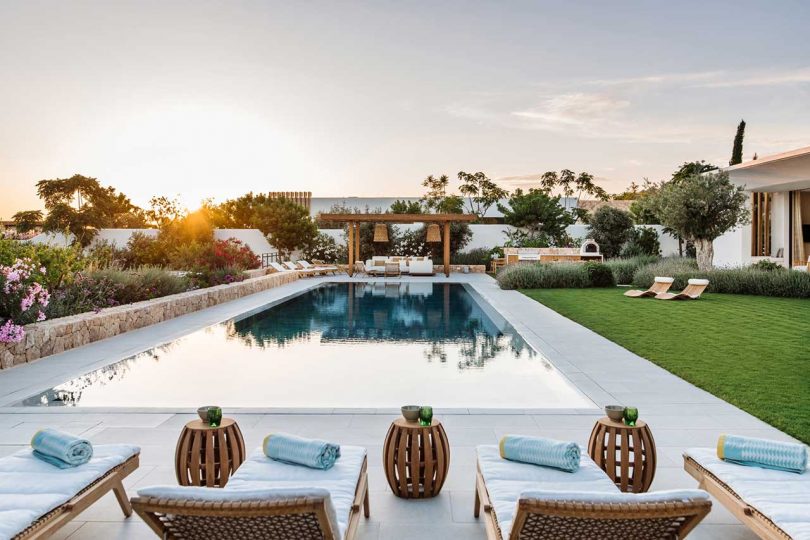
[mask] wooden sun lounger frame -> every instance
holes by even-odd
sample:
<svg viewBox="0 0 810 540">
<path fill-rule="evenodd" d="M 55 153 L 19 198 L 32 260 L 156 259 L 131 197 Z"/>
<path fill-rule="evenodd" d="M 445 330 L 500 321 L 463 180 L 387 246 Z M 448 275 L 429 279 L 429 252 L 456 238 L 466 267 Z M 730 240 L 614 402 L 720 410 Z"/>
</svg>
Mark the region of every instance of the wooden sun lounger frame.
<svg viewBox="0 0 810 540">
<path fill-rule="evenodd" d="M 629 504 L 624 505 L 599 503 L 591 504 L 579 502 L 520 500 L 513 521 L 512 529 L 508 540 L 540 540 L 545 538 L 545 531 L 534 528 L 532 522 L 537 517 L 557 522 L 558 526 L 568 521 L 567 538 L 584 540 L 594 538 L 610 539 L 614 540 L 637 537 L 633 533 L 633 522 L 671 518 L 672 540 L 685 538 L 711 510 L 711 500 L 700 500 L 685 502 L 676 502 L 648 503 L 643 505 Z M 477 519 L 483 507 L 487 540 L 505 540 L 503 536 L 479 466 L 477 473 L 474 514 Z M 598 525 L 611 520 L 615 520 L 615 531 L 615 536 L 606 536 L 606 530 Z"/>
<path fill-rule="evenodd" d="M 708 286 L 708 284 L 689 284 L 680 293 L 660 293 L 655 296 L 656 299 L 663 300 L 695 300 L 699 298 Z"/>
<path fill-rule="evenodd" d="M 102 497 L 112 490 L 125 516 L 129 517 L 132 513 L 132 507 L 125 491 L 122 480 L 139 467 L 139 454 L 135 454 L 119 465 L 111 469 L 101 477 L 86 487 L 68 501 L 43 516 L 34 522 L 27 528 L 12 539 L 15 540 L 29 540 L 49 538 L 62 527 Z"/>
<path fill-rule="evenodd" d="M 763 540 L 791 540 L 790 536 L 767 517 L 744 501 L 737 493 L 715 475 L 703 467 L 695 460 L 688 456 L 684 456 L 684 468 L 691 476 L 697 480 L 700 488 L 710 493 L 743 524 Z"/>
<path fill-rule="evenodd" d="M 646 290 L 629 290 L 624 293 L 624 296 L 633 298 L 654 297 L 658 294 L 666 293 L 672 285 L 673 281 L 665 282 L 656 281 Z"/>
<path fill-rule="evenodd" d="M 284 500 L 237 502 L 188 501 L 150 497 L 133 497 L 131 501 L 133 509 L 159 537 L 164 539 L 179 538 L 174 533 L 177 524 L 174 519 L 178 516 L 192 520 L 197 516 L 203 527 L 207 518 L 232 518 L 230 535 L 224 535 L 220 529 L 215 536 L 198 536 L 193 533 L 201 529 L 192 529 L 191 535 L 187 529 L 182 529 L 180 538 L 191 540 L 196 538 L 241 539 L 250 537 L 250 531 L 258 531 L 262 526 L 269 527 L 266 532 L 273 532 L 290 535 L 296 532 L 302 535 L 294 538 L 308 538 L 315 519 L 325 540 L 337 537 L 338 531 L 333 530 L 328 519 L 324 500 L 305 497 Z M 361 506 L 365 517 L 369 518 L 369 507 L 367 459 L 364 459 L 359 478 L 344 540 L 352 540 L 356 535 L 359 524 Z M 277 516 L 279 521 L 271 524 L 267 518 Z M 296 526 L 300 527 L 299 531 L 294 530 Z M 246 522 L 240 524 L 243 518 Z"/>
</svg>

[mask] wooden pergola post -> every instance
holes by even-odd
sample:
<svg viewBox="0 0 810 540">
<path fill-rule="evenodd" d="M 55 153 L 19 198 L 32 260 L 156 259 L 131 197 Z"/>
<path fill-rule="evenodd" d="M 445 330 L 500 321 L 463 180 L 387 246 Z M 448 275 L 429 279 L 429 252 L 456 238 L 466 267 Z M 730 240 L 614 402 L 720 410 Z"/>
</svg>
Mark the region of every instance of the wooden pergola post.
<svg viewBox="0 0 810 540">
<path fill-rule="evenodd" d="M 354 223 L 350 222 L 348 224 L 348 268 L 347 272 L 350 277 L 353 276 L 354 268 Z"/>
<path fill-rule="evenodd" d="M 355 222 L 355 261 L 361 261 L 360 252 L 360 224 L 357 222 Z"/>
<path fill-rule="evenodd" d="M 443 245 L 443 249 L 444 269 L 446 277 L 449 277 L 450 273 L 450 221 L 444 223 Z"/>
</svg>

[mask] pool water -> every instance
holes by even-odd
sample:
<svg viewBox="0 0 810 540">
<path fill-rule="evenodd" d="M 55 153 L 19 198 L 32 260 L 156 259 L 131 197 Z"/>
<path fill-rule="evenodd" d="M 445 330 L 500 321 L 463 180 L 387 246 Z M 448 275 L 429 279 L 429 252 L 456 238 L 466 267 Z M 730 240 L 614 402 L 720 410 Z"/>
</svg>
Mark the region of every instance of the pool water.
<svg viewBox="0 0 810 540">
<path fill-rule="evenodd" d="M 593 407 L 593 403 L 581 394 L 549 362 L 528 345 L 514 329 L 467 285 L 423 282 L 395 283 L 327 283 L 280 303 L 201 330 L 71 380 L 22 401 L 24 406 L 72 406 L 195 407 L 208 402 L 230 407 L 388 408 L 410 403 L 431 404 L 436 407 L 501 408 Z"/>
</svg>

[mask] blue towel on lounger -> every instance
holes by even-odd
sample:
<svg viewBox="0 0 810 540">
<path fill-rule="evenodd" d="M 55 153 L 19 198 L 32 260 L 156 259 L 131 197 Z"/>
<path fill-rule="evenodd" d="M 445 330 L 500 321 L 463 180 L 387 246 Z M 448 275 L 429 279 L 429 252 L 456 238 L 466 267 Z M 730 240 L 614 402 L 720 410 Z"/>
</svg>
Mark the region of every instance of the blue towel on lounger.
<svg viewBox="0 0 810 540">
<path fill-rule="evenodd" d="M 573 442 L 565 442 L 547 438 L 512 435 L 502 437 L 499 443 L 499 449 L 501 457 L 508 460 L 555 468 L 568 472 L 576 472 L 580 465 L 580 446 Z"/>
<path fill-rule="evenodd" d="M 271 459 L 305 466 L 318 469 L 326 470 L 332 467 L 340 456 L 340 449 L 339 445 L 316 439 L 308 439 L 284 433 L 269 434 L 265 439 L 262 446 L 264 454 Z"/>
<path fill-rule="evenodd" d="M 761 439 L 734 435 L 721 435 L 718 440 L 717 449 L 717 454 L 720 459 L 746 466 L 753 466 L 802 474 L 807 466 L 807 448 L 802 444 Z"/>
<path fill-rule="evenodd" d="M 73 435 L 48 428 L 36 432 L 32 438 L 31 443 L 33 450 L 33 455 L 39 459 L 57 467 L 63 469 L 74 467 L 87 463 L 93 455 L 93 446 L 88 440 L 77 437 Z"/>
</svg>

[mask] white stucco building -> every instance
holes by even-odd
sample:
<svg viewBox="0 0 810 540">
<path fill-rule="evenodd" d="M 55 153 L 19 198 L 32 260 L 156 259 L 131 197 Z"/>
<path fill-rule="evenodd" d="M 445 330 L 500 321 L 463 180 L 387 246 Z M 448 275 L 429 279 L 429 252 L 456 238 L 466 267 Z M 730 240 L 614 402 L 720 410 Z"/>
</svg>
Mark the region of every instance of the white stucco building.
<svg viewBox="0 0 810 540">
<path fill-rule="evenodd" d="M 763 259 L 771 260 L 787 267 L 806 268 L 810 254 L 810 146 L 746 162 L 725 168 L 734 184 L 744 186 L 751 195 L 749 202 L 752 213 L 752 222 L 720 237 L 714 243 L 715 254 L 714 261 L 715 266 L 744 266 Z"/>
</svg>

